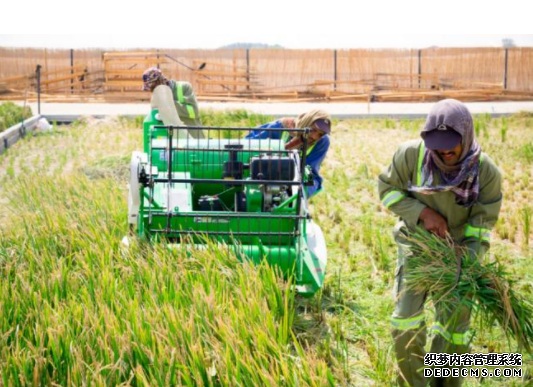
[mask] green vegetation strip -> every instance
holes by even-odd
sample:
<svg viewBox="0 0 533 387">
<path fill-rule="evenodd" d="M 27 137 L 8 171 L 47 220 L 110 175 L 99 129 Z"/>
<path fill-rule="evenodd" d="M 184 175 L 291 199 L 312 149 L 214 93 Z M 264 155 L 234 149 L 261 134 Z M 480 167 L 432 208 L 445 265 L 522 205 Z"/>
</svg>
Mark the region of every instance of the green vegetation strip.
<svg viewBox="0 0 533 387">
<path fill-rule="evenodd" d="M 0 132 L 4 131 L 14 125 L 15 125 L 32 116 L 31 108 L 27 107 L 23 108 L 11 102 L 8 102 L 0 104 Z"/>
</svg>

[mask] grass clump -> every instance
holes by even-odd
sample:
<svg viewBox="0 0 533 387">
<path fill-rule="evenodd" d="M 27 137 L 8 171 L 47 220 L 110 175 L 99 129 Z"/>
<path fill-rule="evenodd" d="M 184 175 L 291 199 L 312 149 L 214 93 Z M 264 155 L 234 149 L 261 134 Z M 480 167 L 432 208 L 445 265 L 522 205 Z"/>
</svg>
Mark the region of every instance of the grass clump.
<svg viewBox="0 0 533 387">
<path fill-rule="evenodd" d="M 225 112 L 218 112 L 211 110 L 203 110 L 201 116 L 203 126 L 214 127 L 244 127 L 253 128 L 272 121 L 275 119 L 271 116 L 268 116 L 256 113 L 249 112 L 243 109 L 238 109 Z M 245 136 L 248 133 L 244 131 L 226 130 L 219 132 L 209 132 L 209 136 L 216 138 L 240 138 Z"/>
<path fill-rule="evenodd" d="M 528 142 L 520 147 L 517 152 L 518 156 L 524 160 L 528 163 L 533 163 L 533 142 Z"/>
<path fill-rule="evenodd" d="M 145 116 L 141 115 L 137 115 L 135 116 L 118 116 L 117 119 L 118 123 L 123 126 L 129 126 L 133 127 L 142 128 L 145 117 Z"/>
<path fill-rule="evenodd" d="M 130 157 L 126 156 L 108 156 L 90 163 L 82 168 L 85 175 L 91 179 L 113 179 L 123 183 L 129 181 L 130 171 Z"/>
<path fill-rule="evenodd" d="M 472 308 L 483 322 L 492 322 L 497 321 L 508 336 L 514 338 L 521 347 L 532 353 L 531 348 L 533 341 L 533 305 L 530 299 L 517 292 L 515 283 L 502 264 L 496 261 L 489 263 L 483 262 L 477 257 L 469 253 L 466 248 L 459 247 L 450 240 L 440 238 L 424 230 L 419 230 L 410 237 L 414 247 L 413 254 L 407 262 L 408 267 L 406 279 L 409 287 L 419 292 L 427 292 L 435 304 L 439 304 L 447 310 L 453 310 L 460 302 Z M 457 255 L 462 257 L 461 270 L 458 274 Z"/>
<path fill-rule="evenodd" d="M 273 116 L 269 116 L 251 112 L 241 109 L 224 112 L 218 112 L 207 109 L 202 111 L 201 116 L 203 126 L 222 127 L 255 127 L 269 122 L 274 120 Z"/>
<path fill-rule="evenodd" d="M 0 104 L 0 132 L 1 132 L 10 127 L 21 122 L 26 119 L 32 117 L 32 112 L 30 107 L 21 107 L 12 102 L 8 102 Z"/>
<path fill-rule="evenodd" d="M 506 117 L 502 117 L 501 122 L 500 130 L 501 142 L 503 143 L 505 142 L 507 137 L 507 133 L 509 129 L 509 125 L 508 120 Z"/>
</svg>

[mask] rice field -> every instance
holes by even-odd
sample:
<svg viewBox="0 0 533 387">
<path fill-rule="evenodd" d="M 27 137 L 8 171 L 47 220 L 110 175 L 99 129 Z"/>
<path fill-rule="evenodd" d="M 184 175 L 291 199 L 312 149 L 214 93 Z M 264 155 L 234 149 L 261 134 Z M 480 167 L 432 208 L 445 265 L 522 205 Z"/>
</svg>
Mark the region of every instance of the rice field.
<svg viewBox="0 0 533 387">
<path fill-rule="evenodd" d="M 170 251 L 163 246 L 136 241 L 128 251 L 119 243 L 127 231 L 127 184 L 131 151 L 142 149 L 141 119 L 117 119 L 103 120 L 87 119 L 24 139 L 0 157 L 0 386 L 79 385 L 189 386 L 395 386 L 395 362 L 389 330 L 396 251 L 390 234 L 397 219 L 382 207 L 377 196 L 376 179 L 400 143 L 417 137 L 424 120 L 357 120 L 335 121 L 332 147 L 322 167 L 326 189 L 312 200 L 311 212 L 326 234 L 329 258 L 326 285 L 312 300 L 300 298 L 270 267 L 241 264 L 235 257 L 212 246 L 200 252 Z M 476 117 L 476 135 L 484 150 L 495 160 L 504 174 L 504 205 L 493 235 L 489 259 L 501 262 L 516 279 L 516 289 L 527 297 L 533 297 L 533 257 L 531 223 L 533 204 L 533 114 L 521 114 L 506 118 Z M 516 343 L 505 338 L 498 326 L 475 320 L 474 352 L 515 352 Z M 239 112 L 225 114 L 203 113 L 205 125 L 254 126 L 271 118 Z M 531 379 L 468 379 L 465 386 L 519 386 L 531 384 Z M 524 353 L 524 373 L 531 375 L 533 358 Z"/>
</svg>

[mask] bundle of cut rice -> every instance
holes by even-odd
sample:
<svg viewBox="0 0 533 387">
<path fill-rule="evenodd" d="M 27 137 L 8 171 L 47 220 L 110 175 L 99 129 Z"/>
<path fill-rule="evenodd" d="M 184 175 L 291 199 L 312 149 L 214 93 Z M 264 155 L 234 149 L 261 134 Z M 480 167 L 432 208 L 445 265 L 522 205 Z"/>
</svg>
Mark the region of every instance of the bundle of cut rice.
<svg viewBox="0 0 533 387">
<path fill-rule="evenodd" d="M 442 239 L 424 230 L 418 230 L 410 236 L 410 240 L 413 245 L 414 254 L 407 260 L 406 281 L 409 288 L 422 292 L 428 292 L 429 296 L 434 303 L 451 310 L 461 303 L 468 305 L 485 322 L 491 324 L 496 320 L 503 329 L 506 335 L 514 337 L 519 345 L 531 353 L 531 345 L 533 341 L 533 305 L 530 298 L 525 297 L 517 292 L 516 283 L 500 262 L 484 262 L 468 253 L 467 248 L 455 246 L 450 239 Z"/>
</svg>

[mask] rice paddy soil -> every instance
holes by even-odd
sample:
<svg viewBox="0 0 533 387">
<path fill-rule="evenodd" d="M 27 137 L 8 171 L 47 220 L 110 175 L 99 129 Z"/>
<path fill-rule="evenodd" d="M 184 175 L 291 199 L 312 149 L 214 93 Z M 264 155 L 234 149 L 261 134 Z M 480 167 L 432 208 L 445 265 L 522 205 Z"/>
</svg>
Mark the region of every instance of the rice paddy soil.
<svg viewBox="0 0 533 387">
<path fill-rule="evenodd" d="M 322 386 L 395 386 L 395 361 L 389 332 L 396 253 L 391 231 L 397 219 L 380 205 L 376 185 L 377 175 L 388 165 L 398 144 L 417 137 L 424 120 L 335 120 L 331 148 L 322 168 L 326 189 L 311 200 L 311 215 L 325 232 L 328 246 L 328 270 L 325 288 L 311 300 L 300 298 L 269 267 L 244 265 L 213 247 L 206 252 L 173 252 L 138 241 L 126 252 L 119 243 L 127 231 L 127 190 L 130 153 L 142 147 L 141 119 L 118 118 L 109 120 L 83 120 L 23 139 L 0 158 L 0 385 L 49 385 Z M 517 280 L 517 290 L 533 298 L 533 282 L 531 217 L 533 205 L 533 115 L 524 113 L 507 118 L 493 118 L 488 115 L 476 116 L 476 135 L 482 147 L 502 169 L 504 198 L 501 216 L 492 234 L 492 248 L 486 259 L 501 261 Z M 515 352 L 517 344 L 503 336 L 500 327 L 474 321 L 475 336 L 472 352 Z M 204 112 L 204 125 L 253 126 L 271 118 L 238 111 L 232 114 Z M 467 379 L 465 386 L 522 386 L 532 382 L 527 379 Z M 532 357 L 524 353 L 524 373 L 530 376 L 533 369 Z"/>
</svg>

